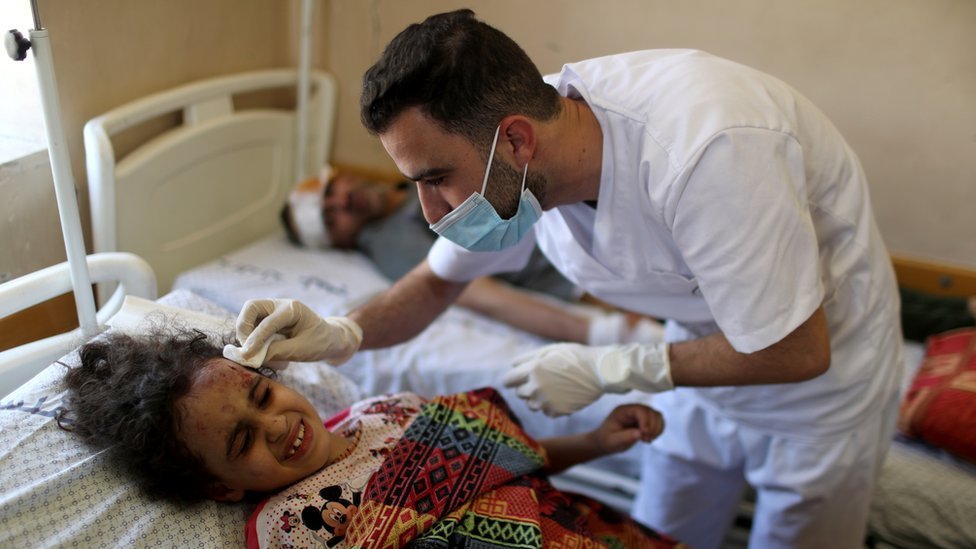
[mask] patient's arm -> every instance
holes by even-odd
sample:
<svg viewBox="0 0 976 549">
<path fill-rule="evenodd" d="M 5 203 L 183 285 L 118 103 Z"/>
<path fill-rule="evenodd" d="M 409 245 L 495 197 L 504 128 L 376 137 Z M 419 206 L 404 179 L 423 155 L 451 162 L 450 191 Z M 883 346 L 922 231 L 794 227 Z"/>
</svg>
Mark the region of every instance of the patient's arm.
<svg viewBox="0 0 976 549">
<path fill-rule="evenodd" d="M 587 318 L 573 313 L 536 296 L 489 277 L 473 280 L 460 296 L 457 303 L 476 312 L 526 331 L 553 340 L 586 343 L 589 323 Z"/>
<path fill-rule="evenodd" d="M 545 439 L 540 442 L 546 450 L 549 458 L 547 472 L 554 474 L 578 464 L 611 454 L 625 451 L 639 440 L 650 442 L 663 432 L 664 420 L 660 413 L 650 407 L 639 404 L 625 404 L 615 408 L 599 427 L 591 432 Z"/>
<path fill-rule="evenodd" d="M 348 316 L 363 329 L 363 337 L 361 349 L 388 347 L 405 341 L 419 334 L 450 305 L 455 302 L 467 284 L 448 281 L 437 276 L 430 268 L 425 259 L 387 290 L 356 310 L 352 311 Z"/>
</svg>

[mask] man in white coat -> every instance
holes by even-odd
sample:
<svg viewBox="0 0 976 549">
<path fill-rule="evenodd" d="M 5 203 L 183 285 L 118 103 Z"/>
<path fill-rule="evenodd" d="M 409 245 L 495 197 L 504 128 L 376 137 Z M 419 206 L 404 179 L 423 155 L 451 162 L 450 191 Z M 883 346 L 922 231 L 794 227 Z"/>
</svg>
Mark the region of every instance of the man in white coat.
<svg viewBox="0 0 976 549">
<path fill-rule="evenodd" d="M 346 318 L 319 319 L 297 304 L 263 301 L 248 304 L 238 321 L 244 354 L 269 359 L 326 359 L 340 363 L 358 349 L 392 345 L 416 335 L 457 298 L 468 280 L 523 266 L 535 242 L 564 275 L 590 293 L 616 306 L 668 320 L 665 344 L 594 347 L 558 343 L 521 358 L 505 378 L 532 407 L 553 415 L 573 413 L 606 392 L 651 391 L 668 424 L 663 436 L 645 451 L 635 517 L 698 548 L 718 547 L 747 482 L 758 494 L 750 544 L 759 547 L 859 547 L 863 540 L 871 491 L 892 433 L 901 365 L 898 303 L 892 269 L 872 215 L 865 178 L 855 154 L 824 115 L 788 85 L 758 71 L 701 52 L 685 50 L 639 51 L 568 64 L 544 80 L 523 51 L 510 39 L 464 10 L 433 16 L 399 34 L 363 78 L 362 117 L 406 177 L 416 182 L 426 219 L 441 236 L 426 259 L 385 293 Z M 289 338 L 267 344 L 277 331 Z"/>
</svg>

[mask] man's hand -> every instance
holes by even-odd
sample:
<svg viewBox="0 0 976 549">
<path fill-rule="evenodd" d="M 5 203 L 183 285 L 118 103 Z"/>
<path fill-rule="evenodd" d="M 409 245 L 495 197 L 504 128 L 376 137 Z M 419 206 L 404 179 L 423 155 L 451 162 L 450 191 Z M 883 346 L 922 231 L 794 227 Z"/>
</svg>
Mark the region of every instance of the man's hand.
<svg viewBox="0 0 976 549">
<path fill-rule="evenodd" d="M 506 387 L 517 387 L 517 395 L 526 400 L 532 410 L 541 410 L 551 416 L 565 415 L 576 411 L 590 404 L 605 392 L 622 393 L 635 389 L 647 392 L 658 392 L 674 388 L 670 373 L 669 349 L 667 344 L 589 347 L 584 345 L 563 343 L 550 345 L 516 358 L 514 368 L 505 374 L 503 381 Z"/>
<path fill-rule="evenodd" d="M 324 360 L 337 366 L 348 360 L 359 348 L 362 338 L 362 330 L 355 322 L 345 317 L 334 317 L 322 318 L 300 301 L 283 299 L 261 299 L 247 301 L 237 319 L 236 332 L 238 341 L 242 343 L 240 347 L 225 346 L 224 357 L 239 363 L 257 367 L 271 361 L 290 361 L 307 362 Z"/>
</svg>

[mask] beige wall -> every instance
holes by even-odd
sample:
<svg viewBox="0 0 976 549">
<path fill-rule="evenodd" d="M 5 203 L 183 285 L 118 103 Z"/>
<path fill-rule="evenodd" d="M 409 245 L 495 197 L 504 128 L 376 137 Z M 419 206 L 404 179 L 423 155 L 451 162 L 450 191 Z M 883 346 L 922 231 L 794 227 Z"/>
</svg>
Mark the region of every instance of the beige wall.
<svg viewBox="0 0 976 549">
<path fill-rule="evenodd" d="M 436 12 L 467 6 L 518 41 L 544 72 L 556 72 L 563 62 L 634 49 L 677 47 L 699 48 L 760 68 L 785 80 L 815 101 L 836 123 L 860 156 L 870 180 L 873 203 L 885 239 L 892 252 L 976 267 L 976 34 L 976 0 L 616 0 L 549 0 L 393 1 L 331 0 L 329 11 L 331 33 L 328 66 L 337 74 L 342 88 L 335 160 L 393 168 L 377 141 L 362 130 L 358 120 L 358 92 L 361 76 L 383 47 L 403 27 Z"/>
<path fill-rule="evenodd" d="M 555 71 L 566 61 L 640 48 L 693 46 L 758 67 L 780 77 L 807 94 L 828 113 L 860 154 L 871 182 L 872 199 L 885 239 L 893 252 L 976 267 L 976 74 L 976 0 L 600 0 L 474 0 L 470 1 L 318 0 L 313 65 L 333 70 L 340 83 L 340 113 L 334 158 L 338 162 L 388 170 L 394 169 L 376 139 L 364 133 L 358 119 L 358 98 L 361 75 L 396 32 L 432 13 L 467 6 L 520 42 L 544 72 Z M 39 0 L 43 23 L 50 31 L 66 131 L 86 222 L 87 208 L 81 130 L 86 120 L 126 101 L 197 78 L 267 67 L 295 65 L 299 0 Z M 54 199 L 47 162 L 37 158 L 0 167 L 0 195 L 3 199 L 0 240 L 0 272 L 15 276 L 64 259 L 60 228 L 52 218 Z"/>
<path fill-rule="evenodd" d="M 34 270 L 64 261 L 66 257 L 58 215 L 54 189 L 46 151 L 39 151 L 12 162 L 0 165 L 0 283 Z"/>
</svg>

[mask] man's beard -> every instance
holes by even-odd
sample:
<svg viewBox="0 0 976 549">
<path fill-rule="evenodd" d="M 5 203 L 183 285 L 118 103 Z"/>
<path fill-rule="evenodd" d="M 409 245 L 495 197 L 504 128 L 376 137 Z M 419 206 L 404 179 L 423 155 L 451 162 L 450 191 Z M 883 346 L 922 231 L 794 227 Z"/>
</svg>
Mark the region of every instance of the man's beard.
<svg viewBox="0 0 976 549">
<path fill-rule="evenodd" d="M 502 219 L 509 219 L 517 212 L 521 197 L 522 172 L 513 168 L 497 156 L 493 160 L 490 171 L 485 197 L 491 204 Z M 530 169 L 526 177 L 526 188 L 530 190 L 541 205 L 545 203 L 545 198 L 547 182 L 544 176 Z"/>
</svg>

